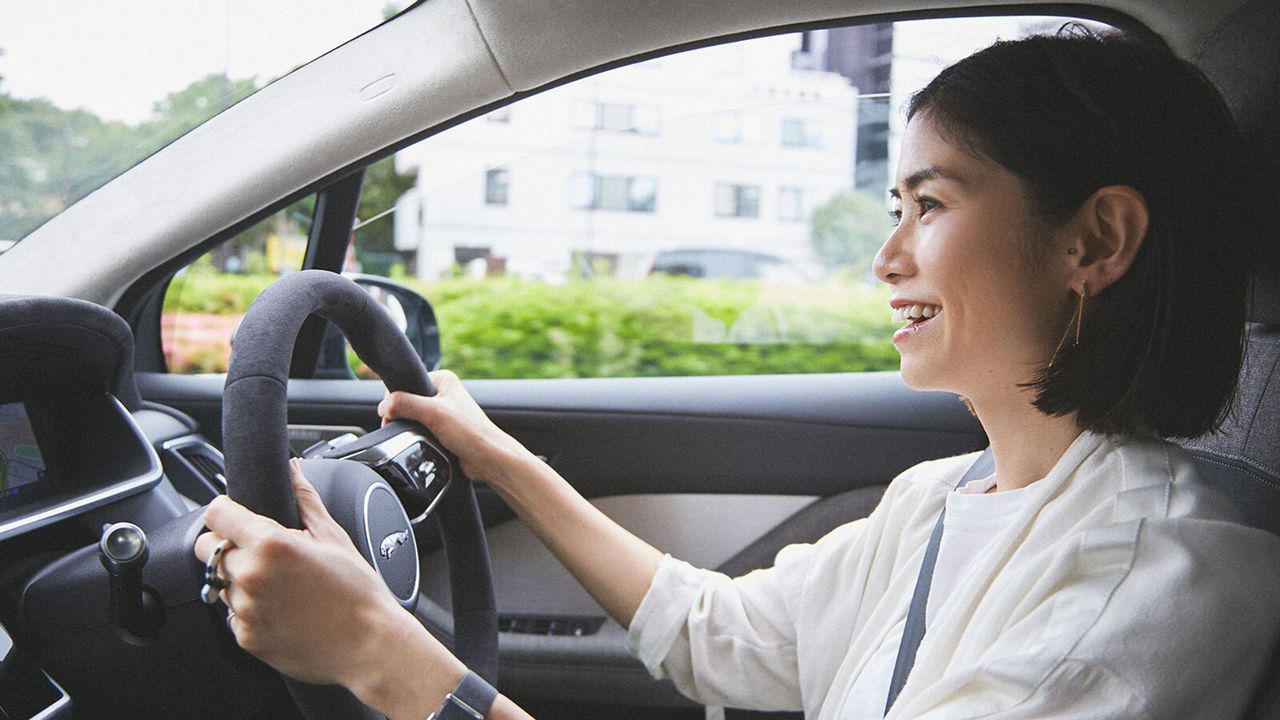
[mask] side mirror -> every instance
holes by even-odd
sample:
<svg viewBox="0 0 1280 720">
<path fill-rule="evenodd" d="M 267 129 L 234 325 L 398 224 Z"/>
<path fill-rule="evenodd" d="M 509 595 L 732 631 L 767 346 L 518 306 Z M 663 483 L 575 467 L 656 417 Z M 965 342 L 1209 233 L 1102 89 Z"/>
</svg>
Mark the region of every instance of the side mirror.
<svg viewBox="0 0 1280 720">
<path fill-rule="evenodd" d="M 415 291 L 401 284 L 382 277 L 362 274 L 343 273 L 358 284 L 386 309 L 403 331 L 428 370 L 434 370 L 439 366 L 441 354 L 438 324 L 431 304 Z M 331 323 L 326 322 L 325 332 L 317 362 L 314 378 L 350 379 L 356 377 L 347 362 L 347 342 L 339 330 Z"/>
</svg>

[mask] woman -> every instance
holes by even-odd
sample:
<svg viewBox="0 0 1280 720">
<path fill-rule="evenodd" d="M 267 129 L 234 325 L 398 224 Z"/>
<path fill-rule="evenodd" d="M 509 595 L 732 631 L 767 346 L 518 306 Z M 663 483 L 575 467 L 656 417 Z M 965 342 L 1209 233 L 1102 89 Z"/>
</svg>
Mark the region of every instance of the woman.
<svg viewBox="0 0 1280 720">
<path fill-rule="evenodd" d="M 489 421 L 451 373 L 435 373 L 436 398 L 390 393 L 378 410 L 383 417 L 417 419 L 458 455 L 465 473 L 492 486 L 620 624 L 629 629 L 629 647 L 653 671 L 701 702 L 764 709 L 803 709 L 810 718 L 856 718 L 891 717 L 1236 717 L 1247 702 L 1277 633 L 1280 540 L 1233 522 L 1228 504 L 1199 483 L 1190 459 L 1161 437 L 1198 435 L 1214 427 L 1226 411 L 1240 365 L 1248 252 L 1260 233 L 1260 195 L 1227 110 L 1206 79 L 1166 51 L 1122 37 L 1098 38 L 1077 33 L 997 44 L 947 69 L 912 99 L 892 196 L 897 226 L 875 259 L 875 273 L 890 286 L 904 381 L 913 388 L 947 390 L 964 395 L 989 436 L 995 472 L 964 478 L 975 456 L 925 462 L 896 478 L 873 515 L 837 529 L 816 544 L 784 548 L 773 567 L 734 580 L 666 557 L 601 515 L 554 472 Z M 210 506 L 196 553 L 205 561 L 223 537 L 234 543 L 221 561 L 238 642 L 286 673 L 306 680 L 341 683 L 390 717 L 425 718 L 466 671 L 391 599 L 294 469 L 305 531 L 287 531 L 221 497 Z M 923 561 L 944 507 L 931 585 L 923 593 L 924 638 L 896 701 L 887 698 Z M 526 717 L 510 701 L 499 697 L 488 717 Z M 405 683 L 403 667 L 422 668 L 419 682 Z"/>
</svg>

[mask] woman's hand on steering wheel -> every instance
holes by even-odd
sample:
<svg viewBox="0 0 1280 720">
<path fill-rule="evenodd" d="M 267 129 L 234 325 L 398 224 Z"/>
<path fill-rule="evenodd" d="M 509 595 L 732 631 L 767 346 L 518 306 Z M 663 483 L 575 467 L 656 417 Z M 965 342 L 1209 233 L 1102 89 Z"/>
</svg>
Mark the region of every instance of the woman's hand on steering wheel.
<svg viewBox="0 0 1280 720">
<path fill-rule="evenodd" d="M 198 537 L 194 553 L 204 563 L 225 538 L 233 543 L 221 557 L 219 572 L 230 584 L 219 593 L 229 612 L 228 625 L 243 648 L 292 678 L 312 683 L 344 685 L 367 704 L 390 716 L 423 716 L 423 708 L 450 691 L 467 669 L 412 616 L 405 611 L 334 519 L 295 461 L 290 463 L 291 477 L 303 530 L 294 530 L 253 512 L 224 496 L 216 498 L 206 511 L 205 525 L 211 530 Z M 405 668 L 414 668 L 413 678 L 405 678 Z"/>
<path fill-rule="evenodd" d="M 532 457 L 522 445 L 492 422 L 464 387 L 456 374 L 446 369 L 429 373 L 436 392 L 435 396 L 427 397 L 399 391 L 387 392 L 377 409 L 384 422 L 394 419 L 412 420 L 426 427 L 443 445 L 457 456 L 463 472 L 468 478 L 501 486 L 505 468 L 518 459 Z"/>
</svg>

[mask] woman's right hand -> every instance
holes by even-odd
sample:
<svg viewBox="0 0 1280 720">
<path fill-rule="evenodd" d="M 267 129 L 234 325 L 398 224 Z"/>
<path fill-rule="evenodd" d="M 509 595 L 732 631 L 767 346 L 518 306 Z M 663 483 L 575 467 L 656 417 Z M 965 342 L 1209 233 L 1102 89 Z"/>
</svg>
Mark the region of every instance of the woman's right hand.
<svg viewBox="0 0 1280 720">
<path fill-rule="evenodd" d="M 458 457 L 463 472 L 469 479 L 487 482 L 623 628 L 628 627 L 664 555 L 611 520 L 579 494 L 551 466 L 536 457 L 491 421 L 450 370 L 429 373 L 438 394 L 428 398 L 403 392 L 389 392 L 377 408 L 384 420 L 405 419 L 419 422 Z"/>
<path fill-rule="evenodd" d="M 437 395 L 426 397 L 401 391 L 388 392 L 377 408 L 384 423 L 393 419 L 411 420 L 422 424 L 449 450 L 457 456 L 463 473 L 470 479 L 500 485 L 504 476 L 503 467 L 530 455 L 522 445 L 492 422 L 463 386 L 457 375 L 447 369 L 428 373 Z"/>
</svg>

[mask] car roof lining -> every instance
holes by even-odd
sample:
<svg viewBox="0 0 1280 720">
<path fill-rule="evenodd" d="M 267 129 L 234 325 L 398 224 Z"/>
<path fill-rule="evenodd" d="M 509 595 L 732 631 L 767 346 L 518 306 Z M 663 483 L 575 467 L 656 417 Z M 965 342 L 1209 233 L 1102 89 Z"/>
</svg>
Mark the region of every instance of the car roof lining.
<svg viewBox="0 0 1280 720">
<path fill-rule="evenodd" d="M 592 0 L 526 0 L 516 3 L 481 0 L 428 0 L 288 75 L 206 123 L 54 218 L 0 258 L 0 269 L 16 282 L 13 291 L 74 296 L 113 306 L 127 286 L 150 270 L 275 207 L 406 143 L 521 95 L 606 67 L 665 52 L 667 48 L 710 43 L 734 33 L 765 34 L 754 28 L 840 21 L 854 15 L 979 12 L 1003 9 L 1025 13 L 1059 14 L 1065 9 L 1123 13 L 1139 18 L 1183 55 L 1195 55 L 1203 38 L 1192 36 L 1192 28 L 1216 28 L 1243 3 L 1163 2 L 1156 0 L 1119 0 L 1093 5 L 1035 4 L 813 0 L 780 4 L 769 0 L 709 0 L 699 3 L 638 2 L 601 4 Z M 59 261 L 59 274 L 50 277 L 49 258 Z M 259 178 L 246 187 L 242 177 Z"/>
</svg>

